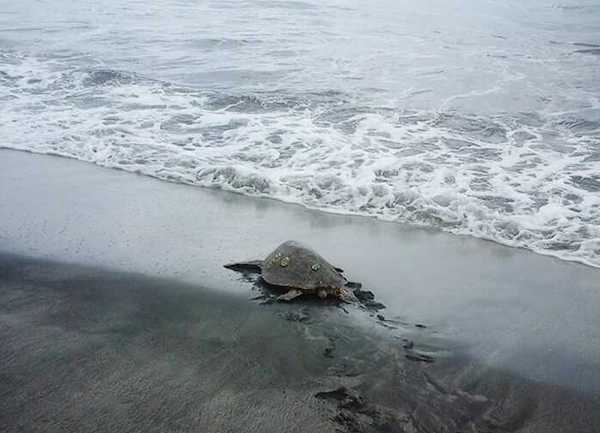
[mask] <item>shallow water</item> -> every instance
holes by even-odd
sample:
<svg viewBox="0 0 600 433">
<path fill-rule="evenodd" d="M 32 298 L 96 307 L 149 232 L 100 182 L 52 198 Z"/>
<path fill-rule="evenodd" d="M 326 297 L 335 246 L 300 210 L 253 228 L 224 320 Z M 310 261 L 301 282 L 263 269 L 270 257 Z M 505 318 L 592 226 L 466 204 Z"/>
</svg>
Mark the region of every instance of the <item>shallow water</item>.
<svg viewBox="0 0 600 433">
<path fill-rule="evenodd" d="M 600 6 L 590 1 L 429 2 L 425 4 L 385 1 L 373 4 L 343 1 L 205 1 L 118 2 L 107 1 L 2 2 L 0 20 L 0 133 L 5 147 L 62 155 L 171 180 L 267 196 L 333 212 L 362 214 L 441 228 L 600 267 Z"/>
</svg>

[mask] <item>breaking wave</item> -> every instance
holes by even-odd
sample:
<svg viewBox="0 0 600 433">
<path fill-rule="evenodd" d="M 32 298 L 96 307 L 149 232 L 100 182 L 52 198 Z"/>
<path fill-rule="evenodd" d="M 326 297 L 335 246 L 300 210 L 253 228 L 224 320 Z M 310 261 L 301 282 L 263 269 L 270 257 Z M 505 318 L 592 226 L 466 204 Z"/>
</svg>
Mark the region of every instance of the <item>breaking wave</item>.
<svg viewBox="0 0 600 433">
<path fill-rule="evenodd" d="M 383 219 L 436 227 L 453 233 L 470 235 L 600 267 L 600 106 L 565 113 L 529 112 L 480 115 L 441 109 L 437 111 L 400 109 L 391 105 L 367 105 L 335 90 L 299 93 L 259 92 L 240 94 L 201 90 L 150 79 L 121 70 L 77 68 L 64 59 L 45 59 L 5 52 L 0 54 L 0 134 L 4 147 L 65 156 L 172 181 L 217 188 L 257 196 L 264 196 L 327 211 L 372 216 Z"/>
</svg>

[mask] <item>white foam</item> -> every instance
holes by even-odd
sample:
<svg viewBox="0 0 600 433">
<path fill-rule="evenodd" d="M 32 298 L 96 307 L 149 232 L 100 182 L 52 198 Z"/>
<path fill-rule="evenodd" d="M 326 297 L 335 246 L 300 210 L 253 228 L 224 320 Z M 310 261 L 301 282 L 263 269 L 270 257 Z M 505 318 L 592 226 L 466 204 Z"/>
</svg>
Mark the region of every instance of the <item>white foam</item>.
<svg viewBox="0 0 600 433">
<path fill-rule="evenodd" d="M 563 123 L 566 114 L 534 113 L 520 118 L 513 115 L 479 116 L 447 111 L 404 111 L 387 107 L 359 107 L 343 100 L 301 104 L 298 98 L 256 94 L 249 110 L 246 98 L 231 96 L 232 103 L 220 103 L 224 97 L 112 71 L 100 76 L 89 71 L 66 67 L 64 63 L 5 53 L 0 64 L 1 135 L 4 147 L 66 156 L 175 181 L 268 197 L 333 212 L 375 216 L 383 219 L 432 226 L 455 233 L 475 236 L 600 267 L 600 191 L 594 189 L 600 169 L 600 138 L 597 130 L 579 130 Z"/>
</svg>

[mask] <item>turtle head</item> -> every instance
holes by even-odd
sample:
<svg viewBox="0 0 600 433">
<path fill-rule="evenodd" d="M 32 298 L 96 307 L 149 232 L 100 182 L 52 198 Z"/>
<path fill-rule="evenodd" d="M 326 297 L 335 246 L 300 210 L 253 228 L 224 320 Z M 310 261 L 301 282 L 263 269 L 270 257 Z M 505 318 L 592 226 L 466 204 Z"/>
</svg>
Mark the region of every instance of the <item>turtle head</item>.
<svg viewBox="0 0 600 433">
<path fill-rule="evenodd" d="M 348 303 L 353 303 L 359 301 L 351 290 L 345 287 L 340 287 L 342 288 L 337 288 L 335 292 L 336 297 L 342 301 Z"/>
</svg>

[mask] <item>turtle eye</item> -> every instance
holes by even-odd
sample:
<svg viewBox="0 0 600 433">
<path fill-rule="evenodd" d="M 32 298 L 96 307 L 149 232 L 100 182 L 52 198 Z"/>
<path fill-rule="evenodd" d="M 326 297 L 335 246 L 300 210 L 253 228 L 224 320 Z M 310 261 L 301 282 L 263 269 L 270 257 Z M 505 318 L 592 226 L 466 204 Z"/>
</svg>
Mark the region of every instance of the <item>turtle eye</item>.
<svg viewBox="0 0 600 433">
<path fill-rule="evenodd" d="M 281 259 L 280 264 L 281 267 L 287 267 L 290 261 L 290 259 L 289 257 L 285 257 Z"/>
<path fill-rule="evenodd" d="M 312 271 L 316 271 L 315 272 L 319 270 L 320 269 L 320 265 L 317 263 L 318 264 L 313 264 L 311 267 Z"/>
</svg>

